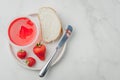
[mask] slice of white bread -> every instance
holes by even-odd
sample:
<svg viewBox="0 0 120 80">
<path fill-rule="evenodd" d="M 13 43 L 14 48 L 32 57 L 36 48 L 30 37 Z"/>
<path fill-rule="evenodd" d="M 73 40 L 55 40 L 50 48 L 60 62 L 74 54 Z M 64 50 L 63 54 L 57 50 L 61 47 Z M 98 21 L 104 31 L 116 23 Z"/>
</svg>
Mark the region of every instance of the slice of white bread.
<svg viewBox="0 0 120 80">
<path fill-rule="evenodd" d="M 59 37 L 62 32 L 62 29 L 61 22 L 54 9 L 47 7 L 43 7 L 41 8 L 40 8 L 39 12 L 39 16 L 42 30 L 42 35 L 43 41 L 49 43 L 47 42 L 51 42 L 55 40 Z"/>
</svg>

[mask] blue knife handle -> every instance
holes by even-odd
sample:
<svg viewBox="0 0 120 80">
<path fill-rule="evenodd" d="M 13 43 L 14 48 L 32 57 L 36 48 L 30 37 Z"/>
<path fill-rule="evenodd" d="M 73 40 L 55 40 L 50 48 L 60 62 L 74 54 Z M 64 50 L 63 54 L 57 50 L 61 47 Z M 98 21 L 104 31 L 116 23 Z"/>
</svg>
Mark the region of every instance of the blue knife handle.
<svg viewBox="0 0 120 80">
<path fill-rule="evenodd" d="M 68 26 L 65 33 L 62 38 L 57 47 L 57 48 L 61 48 L 67 40 L 68 38 L 71 34 L 73 30 L 72 26 L 70 25 L 68 25 Z"/>
</svg>

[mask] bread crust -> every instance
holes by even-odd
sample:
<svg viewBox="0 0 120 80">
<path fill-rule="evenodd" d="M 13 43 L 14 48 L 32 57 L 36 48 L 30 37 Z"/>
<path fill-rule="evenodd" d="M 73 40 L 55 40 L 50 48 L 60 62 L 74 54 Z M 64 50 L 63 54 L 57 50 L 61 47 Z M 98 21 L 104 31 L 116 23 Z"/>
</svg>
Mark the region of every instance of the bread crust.
<svg viewBox="0 0 120 80">
<path fill-rule="evenodd" d="M 60 23 L 60 28 L 59 33 L 55 38 L 50 40 L 51 41 L 45 41 L 47 40 L 43 39 L 43 42 L 48 43 L 53 42 L 59 39 L 63 32 L 62 24 L 60 19 L 56 12 L 53 8 L 49 7 L 41 7 L 43 8 L 39 8 L 41 9 L 45 8 L 43 9 L 47 8 L 45 9 L 51 9 L 53 12 L 54 10 L 54 12 Z M 40 12 L 38 16 L 39 16 L 39 17 L 41 28 L 41 34 L 42 32 L 42 25 L 40 17 Z"/>
</svg>

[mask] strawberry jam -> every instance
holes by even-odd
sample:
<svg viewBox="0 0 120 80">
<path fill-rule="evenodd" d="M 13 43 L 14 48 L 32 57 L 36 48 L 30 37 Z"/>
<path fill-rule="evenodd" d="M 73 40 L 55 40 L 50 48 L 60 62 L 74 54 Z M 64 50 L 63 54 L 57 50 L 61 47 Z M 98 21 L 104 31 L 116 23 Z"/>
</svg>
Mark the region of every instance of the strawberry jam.
<svg viewBox="0 0 120 80">
<path fill-rule="evenodd" d="M 35 39 L 36 33 L 36 26 L 29 18 L 25 17 L 21 17 L 16 19 L 10 24 L 8 31 L 8 34 L 11 41 L 15 44 L 20 46 L 24 46 L 29 44 Z"/>
</svg>

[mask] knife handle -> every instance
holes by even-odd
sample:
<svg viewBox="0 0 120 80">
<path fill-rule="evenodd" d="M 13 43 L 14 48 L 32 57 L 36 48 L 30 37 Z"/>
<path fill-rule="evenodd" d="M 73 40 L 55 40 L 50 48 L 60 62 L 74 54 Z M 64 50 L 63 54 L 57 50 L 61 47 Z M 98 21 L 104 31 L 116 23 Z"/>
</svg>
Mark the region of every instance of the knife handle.
<svg viewBox="0 0 120 80">
<path fill-rule="evenodd" d="M 58 50 L 58 49 L 57 47 L 53 55 L 52 56 L 45 65 L 41 70 L 39 74 L 40 77 L 44 77 L 49 68 L 50 68 L 53 57 L 54 57 Z"/>
</svg>

